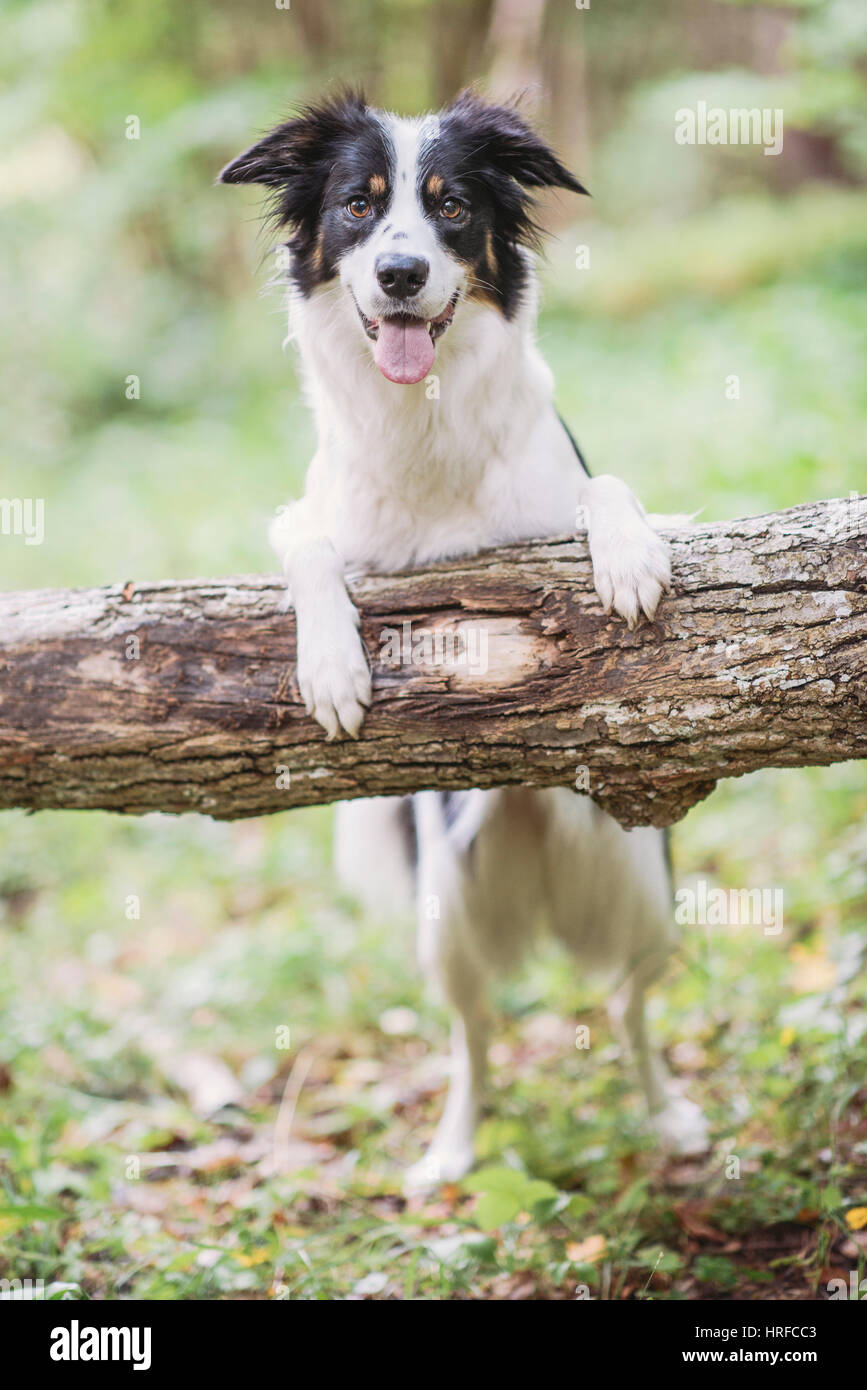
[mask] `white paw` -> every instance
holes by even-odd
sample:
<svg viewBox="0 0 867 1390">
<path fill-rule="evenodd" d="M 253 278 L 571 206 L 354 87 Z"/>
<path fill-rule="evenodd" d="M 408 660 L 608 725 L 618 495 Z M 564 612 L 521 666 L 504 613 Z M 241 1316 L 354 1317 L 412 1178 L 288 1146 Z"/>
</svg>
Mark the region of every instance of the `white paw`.
<svg viewBox="0 0 867 1390">
<path fill-rule="evenodd" d="M 662 1147 L 672 1153 L 683 1155 L 696 1155 L 706 1152 L 709 1147 L 709 1137 L 705 1118 L 699 1106 L 685 1097 L 671 1097 L 662 1110 L 651 1115 L 651 1122 Z"/>
<path fill-rule="evenodd" d="M 470 1171 L 474 1163 L 473 1149 L 471 1144 L 463 1144 L 447 1149 L 431 1148 L 423 1158 L 408 1169 L 404 1175 L 403 1188 L 407 1194 L 428 1191 L 443 1183 L 456 1182 Z"/>
<path fill-rule="evenodd" d="M 663 593 L 669 591 L 672 582 L 668 545 L 637 513 L 624 516 L 621 512 L 615 525 L 604 521 L 599 525 L 590 528 L 589 541 L 596 590 L 606 613 L 614 610 L 625 619 L 630 629 L 636 626 L 642 612 L 652 621 Z"/>
<path fill-rule="evenodd" d="M 358 613 L 347 596 L 345 605 L 323 618 L 299 628 L 297 670 L 298 687 L 307 712 L 324 728 L 329 741 L 336 739 L 342 730 L 354 737 L 358 737 L 371 696 L 371 678 L 364 647 L 358 632 Z"/>
</svg>

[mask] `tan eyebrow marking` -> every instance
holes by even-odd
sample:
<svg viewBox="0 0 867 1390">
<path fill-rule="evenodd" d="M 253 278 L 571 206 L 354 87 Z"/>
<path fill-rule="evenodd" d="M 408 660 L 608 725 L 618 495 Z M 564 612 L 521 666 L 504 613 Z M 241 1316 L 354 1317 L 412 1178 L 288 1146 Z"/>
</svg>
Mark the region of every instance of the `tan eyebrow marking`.
<svg viewBox="0 0 867 1390">
<path fill-rule="evenodd" d="M 489 271 L 493 276 L 497 273 L 498 267 L 496 252 L 494 246 L 493 235 L 491 229 L 487 227 L 485 239 L 486 258 Z"/>
<path fill-rule="evenodd" d="M 369 180 L 369 190 L 372 196 L 376 197 L 380 197 L 384 195 L 386 191 L 386 178 L 381 174 L 377 173 L 372 175 Z"/>
<path fill-rule="evenodd" d="M 432 198 L 436 198 L 442 195 L 445 186 L 443 178 L 437 174 L 433 174 L 427 179 L 426 190 Z"/>
</svg>

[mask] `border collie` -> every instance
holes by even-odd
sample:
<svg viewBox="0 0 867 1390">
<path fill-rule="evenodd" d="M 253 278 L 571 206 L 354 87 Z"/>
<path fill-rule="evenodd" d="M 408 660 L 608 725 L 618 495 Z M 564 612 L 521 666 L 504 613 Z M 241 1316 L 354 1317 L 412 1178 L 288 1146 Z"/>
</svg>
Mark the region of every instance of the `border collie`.
<svg viewBox="0 0 867 1390">
<path fill-rule="evenodd" d="M 407 120 L 370 107 L 359 93 L 341 94 L 278 126 L 222 170 L 222 182 L 264 184 L 272 193 L 275 222 L 289 233 L 289 319 L 319 435 L 303 498 L 278 512 L 269 534 L 284 571 L 297 625 L 297 682 L 307 710 L 331 738 L 358 735 L 371 697 L 371 674 L 345 572 L 391 571 L 573 531 L 584 518 L 600 604 L 634 626 L 643 614 L 651 621 L 671 578 L 667 548 L 627 485 L 610 475 L 591 477 L 553 403 L 552 375 L 534 343 L 537 302 L 532 253 L 538 243 L 531 191 L 548 187 L 586 191 L 519 113 L 467 92 L 437 116 Z M 488 1047 L 486 981 L 519 961 L 542 924 L 588 967 L 620 977 L 611 1009 L 637 1062 L 653 1125 L 662 1140 L 679 1152 L 700 1152 L 707 1144 L 702 1112 L 679 1094 L 647 1039 L 643 996 L 673 949 L 671 891 L 664 832 L 651 829 L 624 830 L 589 800 L 567 789 L 510 788 L 342 803 L 338 811 L 337 867 L 346 885 L 383 912 L 381 864 L 390 855 L 395 882 L 405 874 L 411 845 L 422 967 L 439 985 L 453 1012 L 451 1079 L 445 1109 L 426 1157 L 409 1170 L 409 1187 L 456 1179 L 470 1169 Z"/>
</svg>

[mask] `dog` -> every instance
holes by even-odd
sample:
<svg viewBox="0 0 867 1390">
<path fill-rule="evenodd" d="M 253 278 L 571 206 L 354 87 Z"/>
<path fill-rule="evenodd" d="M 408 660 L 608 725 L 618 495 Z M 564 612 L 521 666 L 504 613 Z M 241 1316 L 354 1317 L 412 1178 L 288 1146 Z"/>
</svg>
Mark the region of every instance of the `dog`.
<svg viewBox="0 0 867 1390">
<path fill-rule="evenodd" d="M 360 93 L 348 91 L 316 104 L 274 129 L 221 170 L 222 183 L 258 183 L 271 191 L 273 217 L 287 239 L 289 321 L 319 437 L 302 498 L 279 511 L 268 533 L 284 572 L 297 624 L 297 684 L 307 710 L 331 739 L 358 735 L 371 697 L 371 674 L 346 573 L 397 570 L 476 553 L 482 549 L 573 532 L 583 516 L 601 607 L 633 625 L 653 617 L 670 583 L 669 551 L 630 489 L 613 475 L 590 476 L 573 439 L 554 408 L 552 376 L 534 341 L 536 313 L 534 193 L 545 188 L 586 191 L 519 111 L 467 91 L 437 115 L 408 120 L 371 107 Z M 453 1013 L 448 1099 L 427 1153 L 406 1175 L 409 1190 L 459 1179 L 474 1162 L 474 1133 L 483 1099 L 489 1027 L 485 986 L 492 977 L 517 965 L 542 924 L 587 967 L 622 978 L 611 999 L 612 1015 L 637 1063 L 651 1121 L 660 1139 L 677 1152 L 700 1152 L 708 1144 L 703 1116 L 678 1090 L 648 1040 L 643 999 L 673 950 L 671 886 L 665 833 L 648 827 L 627 832 L 590 800 L 568 789 L 514 788 L 356 801 L 338 806 L 336 864 L 342 880 L 359 897 L 384 911 L 382 862 L 394 867 L 388 878 L 418 899 L 421 968 L 438 984 Z"/>
</svg>

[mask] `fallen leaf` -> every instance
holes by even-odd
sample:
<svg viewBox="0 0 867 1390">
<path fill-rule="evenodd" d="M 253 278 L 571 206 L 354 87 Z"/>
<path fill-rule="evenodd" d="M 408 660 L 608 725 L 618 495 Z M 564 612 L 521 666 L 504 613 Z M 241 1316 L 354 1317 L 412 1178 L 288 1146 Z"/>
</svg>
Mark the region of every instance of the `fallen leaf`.
<svg viewBox="0 0 867 1390">
<path fill-rule="evenodd" d="M 356 1296 L 361 1298 L 373 1296 L 385 1290 L 388 1282 L 388 1277 L 386 1273 L 378 1271 L 374 1271 L 361 1278 L 355 1285 L 353 1291 Z"/>
<path fill-rule="evenodd" d="M 833 961 L 829 959 L 823 950 L 811 952 L 799 942 L 792 948 L 791 955 L 793 964 L 792 981 L 793 987 L 797 993 L 809 993 L 825 991 L 833 987 L 837 980 L 837 969 Z"/>
<path fill-rule="evenodd" d="M 269 1260 L 270 1256 L 269 1251 L 263 1248 L 260 1248 L 250 1253 L 246 1254 L 239 1252 L 234 1252 L 234 1257 L 237 1263 L 244 1267 L 252 1267 L 263 1263 Z"/>
<path fill-rule="evenodd" d="M 705 1218 L 707 1208 L 705 1204 L 697 1203 L 682 1203 L 673 1207 L 676 1217 L 687 1234 L 695 1238 L 723 1245 L 728 1241 L 729 1237 L 713 1226 Z"/>
<path fill-rule="evenodd" d="M 226 1105 L 239 1102 L 243 1094 L 241 1086 L 226 1064 L 214 1056 L 189 1052 L 185 1054 L 166 1055 L 159 1058 L 160 1068 L 170 1081 L 186 1093 L 191 1107 L 197 1115 L 208 1117 Z"/>
<path fill-rule="evenodd" d="M 607 1247 L 606 1238 L 600 1234 L 595 1234 L 579 1242 L 569 1242 L 566 1246 L 566 1253 L 570 1261 L 577 1263 L 595 1263 L 604 1256 Z"/>
<path fill-rule="evenodd" d="M 858 1231 L 867 1226 L 867 1207 L 862 1206 L 849 1209 L 845 1214 L 845 1219 L 850 1230 Z"/>
<path fill-rule="evenodd" d="M 520 1301 L 533 1298 L 537 1288 L 536 1280 L 533 1274 L 526 1271 L 520 1271 L 512 1274 L 497 1276 L 490 1286 L 489 1292 L 491 1297 L 497 1300 L 510 1301 Z"/>
<path fill-rule="evenodd" d="M 705 1049 L 692 1040 L 684 1040 L 673 1045 L 670 1052 L 671 1061 L 678 1072 L 696 1072 L 702 1070 L 708 1063 L 708 1058 Z"/>
</svg>

